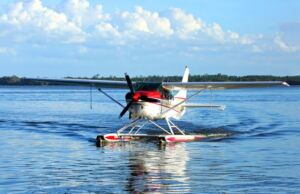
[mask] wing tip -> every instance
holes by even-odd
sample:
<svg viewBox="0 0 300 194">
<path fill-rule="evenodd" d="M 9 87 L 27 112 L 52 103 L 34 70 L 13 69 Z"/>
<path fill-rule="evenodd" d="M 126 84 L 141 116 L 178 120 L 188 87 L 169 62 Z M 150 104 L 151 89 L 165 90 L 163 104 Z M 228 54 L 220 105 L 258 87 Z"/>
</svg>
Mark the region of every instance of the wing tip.
<svg viewBox="0 0 300 194">
<path fill-rule="evenodd" d="M 289 87 L 291 86 L 286 82 L 282 82 L 282 85 Z"/>
</svg>

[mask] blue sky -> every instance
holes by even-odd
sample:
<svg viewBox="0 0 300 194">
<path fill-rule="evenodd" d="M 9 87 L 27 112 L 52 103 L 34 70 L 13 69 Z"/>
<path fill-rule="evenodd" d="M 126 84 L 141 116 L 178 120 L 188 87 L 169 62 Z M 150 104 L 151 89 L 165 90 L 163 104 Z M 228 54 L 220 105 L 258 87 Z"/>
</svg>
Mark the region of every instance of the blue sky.
<svg viewBox="0 0 300 194">
<path fill-rule="evenodd" d="M 125 71 L 132 75 L 151 75 L 156 74 L 177 75 L 181 74 L 185 65 L 189 66 L 192 74 L 217 73 L 236 75 L 261 74 L 276 75 L 300 75 L 300 1 L 258 0 L 247 1 L 243 0 L 192 0 L 188 1 L 176 0 L 156 1 L 96 0 L 35 0 L 15 1 L 3 0 L 0 4 L 0 76 L 6 75 L 59 77 L 68 76 L 116 75 L 121 77 Z"/>
</svg>

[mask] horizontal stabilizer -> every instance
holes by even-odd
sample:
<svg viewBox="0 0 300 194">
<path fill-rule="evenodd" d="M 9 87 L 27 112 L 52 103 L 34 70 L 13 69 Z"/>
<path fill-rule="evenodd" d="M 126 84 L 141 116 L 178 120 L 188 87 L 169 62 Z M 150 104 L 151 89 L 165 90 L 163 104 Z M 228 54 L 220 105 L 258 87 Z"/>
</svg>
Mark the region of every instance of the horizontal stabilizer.
<svg viewBox="0 0 300 194">
<path fill-rule="evenodd" d="M 221 105 L 207 104 L 185 104 L 182 106 L 189 108 L 216 108 L 222 110 L 226 109 L 225 108 L 225 105 Z"/>
</svg>

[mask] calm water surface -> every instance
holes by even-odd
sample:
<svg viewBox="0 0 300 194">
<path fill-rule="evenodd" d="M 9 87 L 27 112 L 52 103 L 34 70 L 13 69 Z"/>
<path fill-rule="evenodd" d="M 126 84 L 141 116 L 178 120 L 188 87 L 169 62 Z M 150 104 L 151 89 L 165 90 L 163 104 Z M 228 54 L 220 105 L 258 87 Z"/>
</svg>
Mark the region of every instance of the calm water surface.
<svg viewBox="0 0 300 194">
<path fill-rule="evenodd" d="M 93 110 L 90 109 L 89 90 L 75 87 L 0 87 L 0 193 L 138 193 L 142 192 L 157 193 L 300 193 L 300 87 L 261 89 L 251 89 L 229 90 L 203 94 L 194 98 L 192 102 L 225 104 L 227 108 L 223 111 L 204 109 L 192 109 L 188 110 L 182 121 L 176 123 L 189 133 L 228 134 L 226 138 L 161 146 L 155 142 L 134 142 L 123 144 L 110 144 L 99 148 L 95 146 L 95 137 L 99 134 L 112 132 L 123 124 L 128 122 L 128 118 L 118 119 L 120 108 L 95 90 L 93 94 Z M 118 91 L 110 90 L 113 96 L 125 103 L 123 98 L 125 91 Z M 150 132 L 155 129 L 148 128 Z"/>
</svg>

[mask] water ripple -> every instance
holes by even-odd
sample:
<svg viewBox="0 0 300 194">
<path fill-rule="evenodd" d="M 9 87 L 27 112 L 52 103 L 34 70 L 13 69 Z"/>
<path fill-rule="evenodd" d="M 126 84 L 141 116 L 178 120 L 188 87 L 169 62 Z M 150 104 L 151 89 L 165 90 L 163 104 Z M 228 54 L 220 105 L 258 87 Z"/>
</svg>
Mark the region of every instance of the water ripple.
<svg viewBox="0 0 300 194">
<path fill-rule="evenodd" d="M 120 127 L 129 120 L 125 119 L 118 120 L 117 116 L 121 109 L 100 95 L 95 96 L 94 109 L 90 110 L 87 99 L 88 95 L 87 91 L 81 89 L 71 88 L 66 92 L 61 88 L 24 88 L 6 87 L 1 89 L 0 102 L 0 170 L 0 193 L 299 193 L 300 183 L 299 131 L 300 118 L 296 107 L 300 106 L 299 92 L 300 88 L 286 91 L 278 89 L 262 90 L 248 90 L 222 91 L 215 96 L 215 102 L 227 104 L 227 110 L 219 111 L 192 109 L 182 121 L 175 122 L 189 134 L 205 134 L 213 136 L 205 141 L 162 145 L 154 141 L 150 141 L 110 144 L 100 147 L 95 147 L 95 137 L 100 133 L 109 133 Z M 196 98 L 194 102 L 205 102 L 210 101 L 210 97 L 204 95 Z M 123 92 L 117 91 L 109 91 L 118 99 L 123 99 Z M 148 132 L 154 134 L 159 132 L 148 125 Z M 224 137 L 213 137 L 214 134 L 220 134 Z"/>
</svg>

